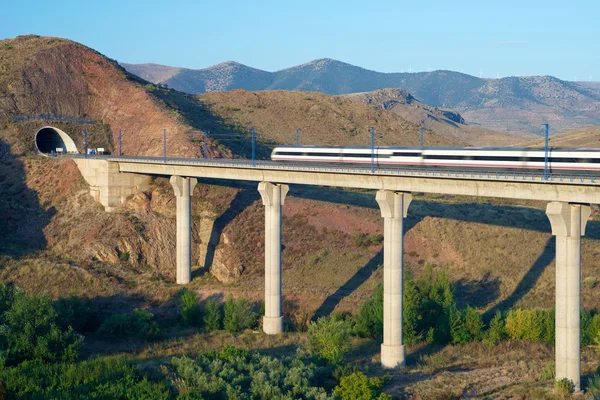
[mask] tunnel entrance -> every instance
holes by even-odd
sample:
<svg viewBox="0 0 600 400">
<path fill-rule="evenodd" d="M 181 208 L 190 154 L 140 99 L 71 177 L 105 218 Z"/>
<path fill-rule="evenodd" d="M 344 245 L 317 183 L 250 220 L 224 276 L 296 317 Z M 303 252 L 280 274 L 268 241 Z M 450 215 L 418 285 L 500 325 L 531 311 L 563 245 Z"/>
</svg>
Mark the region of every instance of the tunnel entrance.
<svg viewBox="0 0 600 400">
<path fill-rule="evenodd" d="M 58 128 L 47 126 L 38 130 L 35 136 L 35 141 L 36 147 L 39 153 L 44 155 L 48 155 L 54 152 L 59 153 L 78 153 L 77 147 L 72 139 L 64 132 Z"/>
</svg>

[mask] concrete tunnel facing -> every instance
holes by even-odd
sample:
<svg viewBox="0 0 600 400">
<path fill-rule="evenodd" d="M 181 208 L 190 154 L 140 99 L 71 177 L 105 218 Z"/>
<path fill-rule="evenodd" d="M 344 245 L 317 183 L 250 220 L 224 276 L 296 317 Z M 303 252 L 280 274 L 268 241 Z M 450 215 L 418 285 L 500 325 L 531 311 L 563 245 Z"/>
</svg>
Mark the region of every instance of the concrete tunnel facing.
<svg viewBox="0 0 600 400">
<path fill-rule="evenodd" d="M 78 153 L 75 143 L 71 137 L 60 129 L 46 125 L 37 131 L 35 137 L 35 143 L 38 153 L 44 155 L 48 155 L 53 152 L 61 152 L 56 149 L 62 149 L 62 152 L 69 153 Z"/>
</svg>

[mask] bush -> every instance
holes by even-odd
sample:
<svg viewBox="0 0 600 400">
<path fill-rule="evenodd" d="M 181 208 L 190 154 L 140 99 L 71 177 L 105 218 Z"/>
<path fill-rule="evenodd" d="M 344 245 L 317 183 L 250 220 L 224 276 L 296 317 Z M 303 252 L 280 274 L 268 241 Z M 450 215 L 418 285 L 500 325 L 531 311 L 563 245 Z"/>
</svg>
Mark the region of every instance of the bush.
<svg viewBox="0 0 600 400">
<path fill-rule="evenodd" d="M 308 331 L 309 340 L 308 341 L 309 350 L 313 355 L 321 358 L 332 364 L 337 364 L 342 361 L 343 357 L 350 349 L 350 339 L 351 329 L 348 322 L 336 316 L 320 317 L 316 322 L 312 322 L 309 326 Z"/>
<path fill-rule="evenodd" d="M 25 362 L 16 367 L 0 369 L 0 376 L 4 389 L 4 393 L 7 398 L 58 399 L 78 398 L 99 399 L 168 399 L 170 394 L 164 383 L 154 383 L 147 380 L 138 369 L 132 366 L 128 362 L 117 359 L 103 359 L 99 358 L 78 363 L 68 363 L 46 364 L 40 361 L 31 361 Z"/>
<path fill-rule="evenodd" d="M 556 394 L 561 398 L 570 398 L 574 390 L 574 385 L 572 381 L 566 378 L 562 378 L 562 379 L 555 381 L 554 385 Z"/>
<path fill-rule="evenodd" d="M 454 294 L 446 274 L 442 273 L 433 273 L 431 266 L 427 266 L 425 273 L 417 281 L 409 274 L 405 277 L 404 284 L 403 321 L 403 334 L 406 344 L 416 344 L 427 337 L 428 342 L 444 344 L 450 341 L 449 316 L 450 307 L 455 303 Z M 364 337 L 381 337 L 383 333 L 383 286 L 379 286 L 371 298 L 362 305 L 356 317 L 355 333 Z"/>
<path fill-rule="evenodd" d="M 341 378 L 340 383 L 334 390 L 335 396 L 341 400 L 364 400 L 379 399 L 384 400 L 391 399 L 390 395 L 382 393 L 377 396 L 378 392 L 384 384 L 384 379 L 376 377 L 372 378 L 367 377 L 363 372 L 357 372 Z"/>
<path fill-rule="evenodd" d="M 354 327 L 356 334 L 362 337 L 368 337 L 372 338 L 381 337 L 383 333 L 383 285 L 379 285 L 370 299 L 369 299 L 363 303 L 356 317 Z"/>
<path fill-rule="evenodd" d="M 252 353 L 229 346 L 219 353 L 207 352 L 202 354 L 194 360 L 187 357 L 176 357 L 171 360 L 171 364 L 174 368 L 172 382 L 179 392 L 180 398 L 241 399 L 251 398 L 256 399 L 325 399 L 330 398 L 322 387 L 317 386 L 316 367 L 305 359 L 301 357 L 290 357 L 276 358 L 256 353 Z"/>
<path fill-rule="evenodd" d="M 432 338 L 435 343 L 442 344 L 448 343 L 451 339 L 450 328 L 450 308 L 455 304 L 454 293 L 446 274 L 442 272 L 433 273 L 432 267 L 428 265 L 423 275 L 416 280 L 408 273 L 404 285 L 404 308 L 403 313 L 404 319 L 403 324 L 405 343 L 410 344 L 415 344 L 421 341 L 428 335 Z"/>
<path fill-rule="evenodd" d="M 198 299 L 195 293 L 191 291 L 184 289 L 182 292 L 180 299 L 180 313 L 183 325 L 187 327 L 199 327 L 201 323 L 201 311 L 198 303 Z"/>
<path fill-rule="evenodd" d="M 113 314 L 105 320 L 97 332 L 102 336 L 117 336 L 136 337 L 146 339 L 153 339 L 159 334 L 160 330 L 153 318 L 153 314 L 146 310 L 139 309 L 135 309 L 133 313 L 125 314 Z"/>
<path fill-rule="evenodd" d="M 238 332 L 247 329 L 255 328 L 257 324 L 257 313 L 253 310 L 253 306 L 247 298 L 243 297 L 235 299 L 230 295 L 226 300 L 224 307 L 224 320 L 223 324 L 225 329 L 234 332 Z"/>
<path fill-rule="evenodd" d="M 482 340 L 485 326 L 483 322 L 481 314 L 475 309 L 467 305 L 464 315 L 465 321 L 465 325 L 469 338 L 469 342 L 477 342 Z"/>
<path fill-rule="evenodd" d="M 501 311 L 497 311 L 495 315 L 490 322 L 489 328 L 485 335 L 484 340 L 485 343 L 491 346 L 496 345 L 502 341 L 506 338 L 505 323 L 503 319 Z"/>
<path fill-rule="evenodd" d="M 581 315 L 581 345 L 594 345 L 594 341 L 596 337 L 600 337 L 600 314 L 595 313 L 593 314 L 588 311 L 582 310 Z"/>
<path fill-rule="evenodd" d="M 505 327 L 508 337 L 513 340 L 518 340 L 545 343 L 550 343 L 554 342 L 554 322 L 555 324 L 554 310 L 528 310 L 518 309 L 509 311 L 506 317 Z"/>
<path fill-rule="evenodd" d="M 589 379 L 586 386 L 586 393 L 591 396 L 592 399 L 600 399 L 600 375 L 596 374 L 589 378 Z"/>
<path fill-rule="evenodd" d="M 16 293 L 20 293 L 22 291 L 11 284 L 0 283 L 0 316 L 10 309 L 13 303 L 14 299 Z"/>
<path fill-rule="evenodd" d="M 208 299 L 205 303 L 204 308 L 204 315 L 203 319 L 204 325 L 208 330 L 217 330 L 221 329 L 222 313 L 221 308 L 219 304 L 216 300 L 212 299 Z"/>
<path fill-rule="evenodd" d="M 52 304 L 57 316 L 56 324 L 62 329 L 66 329 L 69 327 L 78 332 L 83 333 L 91 331 L 91 308 L 90 301 L 87 297 L 79 296 L 72 296 L 65 298 L 59 298 Z"/>
<path fill-rule="evenodd" d="M 10 309 L 3 314 L 4 323 L 0 328 L 1 342 L 10 362 L 19 362 L 25 360 L 38 359 L 48 361 L 72 361 L 78 356 L 79 350 L 83 342 L 83 337 L 70 329 L 61 329 L 56 323 L 56 312 L 53 308 L 51 299 L 46 296 L 27 296 L 22 292 L 16 292 Z"/>
<path fill-rule="evenodd" d="M 451 341 L 452 344 L 463 344 L 469 342 L 470 337 L 465 321 L 465 316 L 463 311 L 458 309 L 454 303 L 449 310 L 449 318 Z"/>
</svg>

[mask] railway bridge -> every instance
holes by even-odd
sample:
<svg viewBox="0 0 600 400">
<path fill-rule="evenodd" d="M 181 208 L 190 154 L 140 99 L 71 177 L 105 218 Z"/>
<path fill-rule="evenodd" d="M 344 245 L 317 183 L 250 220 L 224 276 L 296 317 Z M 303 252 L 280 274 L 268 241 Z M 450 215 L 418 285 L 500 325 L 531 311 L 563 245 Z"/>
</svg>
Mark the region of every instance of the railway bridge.
<svg viewBox="0 0 600 400">
<path fill-rule="evenodd" d="M 556 239 L 556 338 L 555 349 L 556 379 L 568 378 L 580 390 L 580 344 L 581 242 L 590 213 L 590 204 L 600 204 L 600 179 L 591 175 L 544 175 L 538 172 L 492 172 L 387 168 L 372 171 L 367 167 L 285 164 L 268 161 L 186 159 L 142 157 L 96 157 L 72 156 L 90 187 L 91 194 L 110 212 L 127 197 L 147 185 L 149 176 L 169 177 L 177 199 L 177 284 L 185 284 L 191 281 L 191 197 L 198 178 L 256 181 L 265 209 L 265 313 L 262 330 L 269 335 L 283 333 L 283 319 L 281 307 L 281 210 L 290 184 L 371 189 L 376 190 L 376 198 L 384 223 L 384 332 L 381 348 L 381 362 L 384 367 L 394 368 L 405 364 L 405 347 L 402 334 L 403 270 L 403 224 L 414 192 L 536 200 L 547 201 L 546 212 Z"/>
</svg>

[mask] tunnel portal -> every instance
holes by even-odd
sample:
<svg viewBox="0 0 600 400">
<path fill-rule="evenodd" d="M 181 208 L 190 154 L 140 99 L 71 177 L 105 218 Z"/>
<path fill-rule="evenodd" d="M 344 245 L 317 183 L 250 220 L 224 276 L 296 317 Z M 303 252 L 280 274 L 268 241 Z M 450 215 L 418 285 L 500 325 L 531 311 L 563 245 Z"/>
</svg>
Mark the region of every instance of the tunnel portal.
<svg viewBox="0 0 600 400">
<path fill-rule="evenodd" d="M 35 136 L 35 141 L 36 147 L 39 153 L 47 156 L 53 152 L 78 153 L 77 147 L 74 142 L 66 133 L 59 129 L 54 127 L 47 126 L 38 130 Z"/>
</svg>

